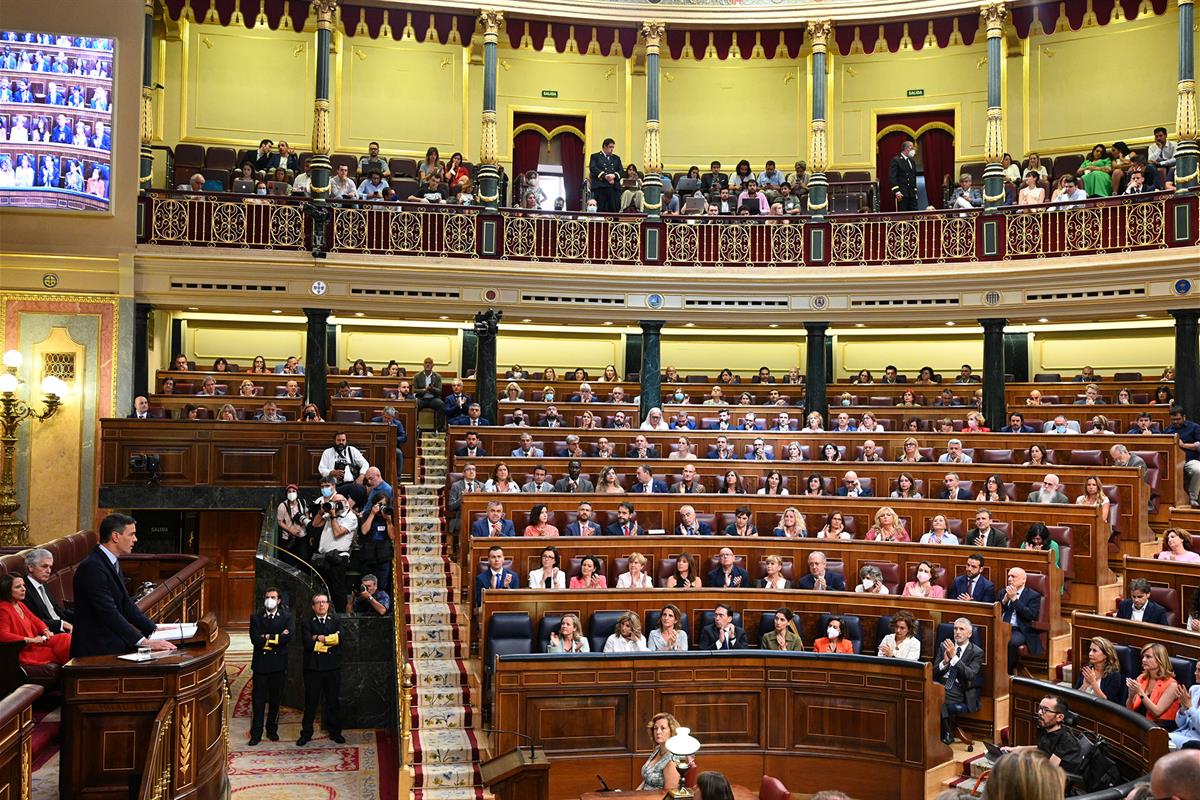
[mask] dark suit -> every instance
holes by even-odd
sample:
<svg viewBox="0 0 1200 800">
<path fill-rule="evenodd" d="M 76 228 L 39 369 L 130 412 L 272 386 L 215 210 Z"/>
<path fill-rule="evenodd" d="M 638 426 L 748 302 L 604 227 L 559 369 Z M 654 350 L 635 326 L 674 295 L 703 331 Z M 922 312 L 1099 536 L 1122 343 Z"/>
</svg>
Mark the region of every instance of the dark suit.
<svg viewBox="0 0 1200 800">
<path fill-rule="evenodd" d="M 693 535 L 708 536 L 715 534 L 710 525 L 703 521 L 697 520 L 694 533 L 687 529 L 682 523 L 677 527 L 676 534 L 683 536 Z"/>
<path fill-rule="evenodd" d="M 476 479 L 469 488 L 465 479 L 452 482 L 447 499 L 447 509 L 449 517 L 449 528 L 452 533 L 457 533 L 460 526 L 460 517 L 459 512 L 461 508 L 462 498 L 465 493 L 469 493 L 482 491 L 484 484 Z"/>
<path fill-rule="evenodd" d="M 299 160 L 297 154 L 293 152 L 289 153 L 286 160 L 282 159 L 280 153 L 275 152 L 265 159 L 265 164 L 264 171 L 271 172 L 280 167 L 289 170 L 294 174 L 299 173 Z"/>
<path fill-rule="evenodd" d="M 650 493 L 667 493 L 667 486 L 662 480 L 652 479 L 650 489 Z M 646 485 L 641 482 L 632 484 L 629 491 L 635 493 L 647 493 Z"/>
<path fill-rule="evenodd" d="M 520 578 L 512 569 L 504 568 L 499 576 L 494 576 L 489 566 L 485 567 L 484 571 L 477 575 L 475 583 L 475 602 L 477 606 L 481 604 L 484 590 L 493 590 L 520 589 Z"/>
<path fill-rule="evenodd" d="M 860 485 L 860 490 L 857 496 L 860 497 L 873 497 L 873 492 L 870 488 Z M 836 495 L 841 497 L 845 497 L 849 496 L 849 489 L 843 485 L 838 488 Z"/>
<path fill-rule="evenodd" d="M 624 525 L 619 522 L 614 522 L 607 527 L 605 531 L 605 535 L 612 536 L 625 536 Z M 631 520 L 628 524 L 632 532 L 627 535 L 636 536 L 641 536 L 646 535 L 645 529 L 636 522 Z"/>
<path fill-rule="evenodd" d="M 323 699 L 323 726 L 331 738 L 340 735 L 342 728 L 340 718 L 340 693 L 342 640 L 338 618 L 332 613 L 323 620 L 311 615 L 301 623 L 305 696 L 304 716 L 302 722 L 301 735 L 311 737 L 316 713 Z M 323 653 L 315 651 L 317 635 L 327 636 L 338 633 L 339 643 Z"/>
<path fill-rule="evenodd" d="M 961 714 L 978 711 L 980 707 L 980 692 L 975 683 L 983 662 L 983 650 L 970 641 L 963 645 L 959 660 L 953 665 L 944 666 L 942 657 L 944 642 L 954 640 L 948 639 L 939 642 L 935 654 L 933 680 L 945 686 L 945 701 L 941 708 L 942 729 L 944 733 L 948 732 L 950 719 Z"/>
<path fill-rule="evenodd" d="M 976 543 L 976 539 L 981 533 L 978 528 L 971 528 L 961 542 L 965 546 L 1008 547 L 1009 543 L 1008 536 L 1003 532 L 991 526 L 988 530 L 985 542 L 981 545 Z"/>
<path fill-rule="evenodd" d="M 565 536 L 583 536 L 581 525 L 578 521 L 568 524 L 561 535 Z M 598 524 L 593 521 L 585 523 L 590 531 L 587 535 L 594 536 L 598 536 L 602 534 Z"/>
<path fill-rule="evenodd" d="M 490 521 L 485 517 L 475 521 L 472 525 L 470 535 L 478 537 L 489 537 L 492 535 L 490 531 Z M 516 535 L 514 525 L 510 519 L 504 518 L 500 520 L 500 536 L 505 537 L 511 537 Z"/>
<path fill-rule="evenodd" d="M 971 596 L 972 600 L 979 602 L 994 603 L 996 598 L 995 586 L 991 581 L 979 574 L 976 579 Z M 962 594 L 967 592 L 970 579 L 966 574 L 956 577 L 946 595 L 947 599 L 956 599 Z"/>
<path fill-rule="evenodd" d="M 287 646 L 292 636 L 293 622 L 291 613 L 277 608 L 273 615 L 264 610 L 252 614 L 250 620 L 250 637 L 253 648 L 251 668 L 253 672 L 251 739 L 260 738 L 265 726 L 269 738 L 274 739 L 278 736 L 278 713 L 284 683 L 287 660 Z"/>
<path fill-rule="evenodd" d="M 45 623 L 52 633 L 62 633 L 62 622 L 65 621 L 73 624 L 73 614 L 63 609 L 48 587 L 44 589 L 54 612 L 59 619 L 54 619 L 36 588 L 36 584 L 32 578 L 26 576 L 25 580 L 27 591 L 24 603 L 35 615 Z"/>
<path fill-rule="evenodd" d="M 749 579 L 747 571 L 735 564 L 731 568 L 730 573 L 727 577 L 720 565 L 705 576 L 704 585 L 711 588 L 752 588 L 752 584 Z"/>
<path fill-rule="evenodd" d="M 1008 650 L 1008 673 L 1013 674 L 1019 659 L 1019 646 L 1025 644 L 1032 655 L 1041 655 L 1043 651 L 1040 635 L 1034 628 L 1034 622 L 1039 618 L 1042 598 L 1040 594 L 1026 586 L 1015 601 L 1009 602 L 1003 593 L 1000 598 L 1003 622 L 1009 622 L 1015 616 L 1016 623 L 1012 627 L 1012 632 Z"/>
<path fill-rule="evenodd" d="M 891 161 L 889 168 L 889 182 L 891 186 L 890 192 L 893 196 L 899 192 L 903 197 L 896 201 L 897 211 L 917 211 L 917 180 L 916 165 L 913 159 L 897 154 Z"/>
<path fill-rule="evenodd" d="M 574 486 L 570 485 L 572 480 L 569 475 L 558 479 L 554 484 L 554 491 L 562 493 L 590 493 L 594 491 L 594 486 L 589 478 L 581 474 L 574 481 Z"/>
<path fill-rule="evenodd" d="M 647 446 L 645 455 L 639 455 L 638 450 L 635 446 L 630 446 L 627 452 L 627 458 L 646 458 L 653 459 L 658 458 L 658 450 L 653 446 Z"/>
<path fill-rule="evenodd" d="M 442 380 L 436 371 L 429 373 L 422 370 L 412 378 L 412 385 L 417 398 L 417 407 L 418 413 L 425 408 L 432 408 L 436 416 L 436 425 L 438 430 L 444 430 L 446 422 L 446 406 L 441 397 Z"/>
<path fill-rule="evenodd" d="M 1169 625 L 1166 608 L 1149 599 L 1144 610 L 1142 622 L 1166 626 Z M 1132 599 L 1126 599 L 1120 602 L 1116 616 L 1121 619 L 1132 620 L 1133 606 Z"/>
<path fill-rule="evenodd" d="M 445 408 L 445 414 L 448 421 L 453 424 L 459 424 L 467 419 L 467 411 L 471 403 L 471 397 L 464 394 L 457 396 L 451 394 L 445 398 L 444 402 Z"/>
<path fill-rule="evenodd" d="M 734 626 L 733 641 L 726 645 L 721 641 L 721 637 L 715 625 L 708 625 L 701 630 L 698 643 L 699 650 L 745 649 L 747 645 L 744 629 Z"/>
<path fill-rule="evenodd" d="M 74 612 L 75 619 L 70 654 L 72 658 L 95 655 L 119 655 L 134 650 L 140 640 L 151 635 L 157 625 L 139 610 L 128 594 L 119 565 L 112 565 L 99 545 L 76 569 L 73 581 L 75 603 Z"/>
<path fill-rule="evenodd" d="M 701 189 L 704 194 L 717 194 L 721 188 L 728 188 L 728 175 L 722 172 L 715 175 L 711 171 L 701 176 Z"/>
<path fill-rule="evenodd" d="M 1002 427 L 1000 432 L 1005 433 L 1035 433 L 1036 431 L 1032 426 L 1024 424 L 1020 426 L 1019 430 L 1014 430 L 1011 425 Z"/>
<path fill-rule="evenodd" d="M 832 591 L 846 591 L 845 581 L 842 575 L 832 571 L 826 570 L 825 575 L 827 590 Z M 801 577 L 796 583 L 798 589 L 813 590 L 815 585 L 815 577 L 810 573 Z"/>
<path fill-rule="evenodd" d="M 589 173 L 592 193 L 597 202 L 597 212 L 619 212 L 619 202 L 621 187 L 621 180 L 624 174 L 624 169 L 620 158 L 616 154 L 608 155 L 602 151 L 591 154 L 589 162 Z M 604 176 L 610 173 L 616 176 L 611 184 Z"/>
<path fill-rule="evenodd" d="M 953 497 L 948 489 L 942 489 L 939 495 L 940 499 L 953 500 L 972 500 L 970 492 L 960 487 L 955 490 Z"/>
<path fill-rule="evenodd" d="M 456 448 L 455 453 L 456 456 L 478 457 L 484 457 L 488 455 L 485 449 L 482 445 L 477 446 L 471 451 L 466 445 Z"/>
</svg>

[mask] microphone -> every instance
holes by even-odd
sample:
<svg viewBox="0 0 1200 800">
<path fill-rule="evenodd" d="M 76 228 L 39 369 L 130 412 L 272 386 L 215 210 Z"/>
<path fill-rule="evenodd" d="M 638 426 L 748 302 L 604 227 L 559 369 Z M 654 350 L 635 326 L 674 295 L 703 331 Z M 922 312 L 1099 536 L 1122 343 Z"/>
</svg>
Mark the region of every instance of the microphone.
<svg viewBox="0 0 1200 800">
<path fill-rule="evenodd" d="M 596 777 L 600 783 L 601 787 L 600 792 L 610 792 L 614 791 L 608 785 L 605 780 L 601 775 L 597 774 Z"/>
<path fill-rule="evenodd" d="M 532 737 L 523 733 L 511 730 L 488 728 L 483 728 L 481 732 L 489 733 L 510 734 L 529 741 L 531 759 L 536 757 L 535 748 L 535 743 Z"/>
</svg>

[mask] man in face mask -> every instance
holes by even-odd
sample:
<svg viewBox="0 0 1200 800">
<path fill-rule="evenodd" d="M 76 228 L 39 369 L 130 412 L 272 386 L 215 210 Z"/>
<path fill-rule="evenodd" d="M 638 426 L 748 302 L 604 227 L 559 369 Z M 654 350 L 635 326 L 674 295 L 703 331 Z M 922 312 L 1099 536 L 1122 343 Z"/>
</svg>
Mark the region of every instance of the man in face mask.
<svg viewBox="0 0 1200 800">
<path fill-rule="evenodd" d="M 322 497 L 312 525 L 321 529 L 317 555 L 314 559 L 316 567 L 329 585 L 331 595 L 328 600 L 336 608 L 345 609 L 347 600 L 346 569 L 355 532 L 358 528 L 358 520 L 353 510 L 351 502 L 343 495 L 336 492 L 327 497 Z M 322 485 L 323 496 L 329 486 Z"/>
<path fill-rule="evenodd" d="M 260 742 L 264 727 L 264 717 L 267 739 L 278 742 L 278 715 L 287 662 L 287 646 L 290 640 L 293 624 L 292 614 L 280 607 L 280 591 L 273 586 L 265 590 L 261 609 L 250 615 L 250 637 L 253 648 L 252 665 L 252 717 L 248 745 L 255 746 Z"/>
<path fill-rule="evenodd" d="M 298 496 L 298 487 L 294 484 L 289 484 L 286 488 L 286 497 L 277 508 L 277 521 L 279 545 L 300 558 L 308 560 L 308 527 L 312 518 L 307 506 Z M 332 484 L 329 488 L 332 495 Z"/>
</svg>

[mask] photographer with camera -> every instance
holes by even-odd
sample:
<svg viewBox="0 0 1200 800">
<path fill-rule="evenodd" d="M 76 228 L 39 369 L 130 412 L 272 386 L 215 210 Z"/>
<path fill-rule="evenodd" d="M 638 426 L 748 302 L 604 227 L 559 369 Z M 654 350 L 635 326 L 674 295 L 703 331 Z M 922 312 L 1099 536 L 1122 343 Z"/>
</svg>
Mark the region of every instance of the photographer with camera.
<svg viewBox="0 0 1200 800">
<path fill-rule="evenodd" d="M 322 485 L 323 497 L 317 501 L 317 508 L 312 525 L 321 530 L 317 554 L 313 558 L 314 566 L 326 581 L 332 595 L 329 599 L 334 608 L 342 609 L 346 607 L 348 592 L 346 581 L 346 571 L 350 557 L 350 551 L 355 532 L 358 528 L 358 519 L 353 509 L 353 503 L 340 493 L 324 496 L 325 491 L 331 487 Z"/>
<path fill-rule="evenodd" d="M 278 506 L 276 519 L 277 523 L 279 547 L 306 561 L 309 557 L 309 526 L 312 521 L 312 516 L 306 503 L 299 498 L 297 484 L 288 484 L 285 499 Z"/>
<path fill-rule="evenodd" d="M 352 608 L 352 613 L 360 615 L 385 615 L 391 610 L 391 600 L 388 594 L 378 587 L 378 580 L 374 574 L 364 574 L 357 589 Z"/>
<path fill-rule="evenodd" d="M 368 500 L 365 513 L 361 519 L 358 547 L 358 564 L 363 573 L 373 573 L 381 577 L 375 582 L 386 590 L 391 590 L 393 552 L 396 535 L 392 502 L 390 496 L 381 492 L 377 495 L 374 491 Z"/>
<path fill-rule="evenodd" d="M 344 485 L 352 482 L 362 484 L 367 470 L 370 466 L 361 451 L 347 443 L 347 435 L 342 431 L 335 435 L 334 446 L 326 449 L 323 453 L 318 466 L 318 470 L 322 477 L 331 477 L 336 480 L 340 491 Z"/>
</svg>

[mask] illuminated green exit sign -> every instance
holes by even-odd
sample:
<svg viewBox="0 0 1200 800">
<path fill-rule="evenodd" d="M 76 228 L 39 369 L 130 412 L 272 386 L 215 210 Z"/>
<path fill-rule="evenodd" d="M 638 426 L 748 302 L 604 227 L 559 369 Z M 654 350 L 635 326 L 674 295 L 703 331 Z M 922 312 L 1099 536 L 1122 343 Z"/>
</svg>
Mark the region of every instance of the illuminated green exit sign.
<svg viewBox="0 0 1200 800">
<path fill-rule="evenodd" d="M 908 97 L 923 97 L 925 92 L 924 89 L 908 89 L 906 93 Z"/>
<path fill-rule="evenodd" d="M 542 90 L 540 95 L 544 98 L 558 98 L 558 90 Z"/>
</svg>

